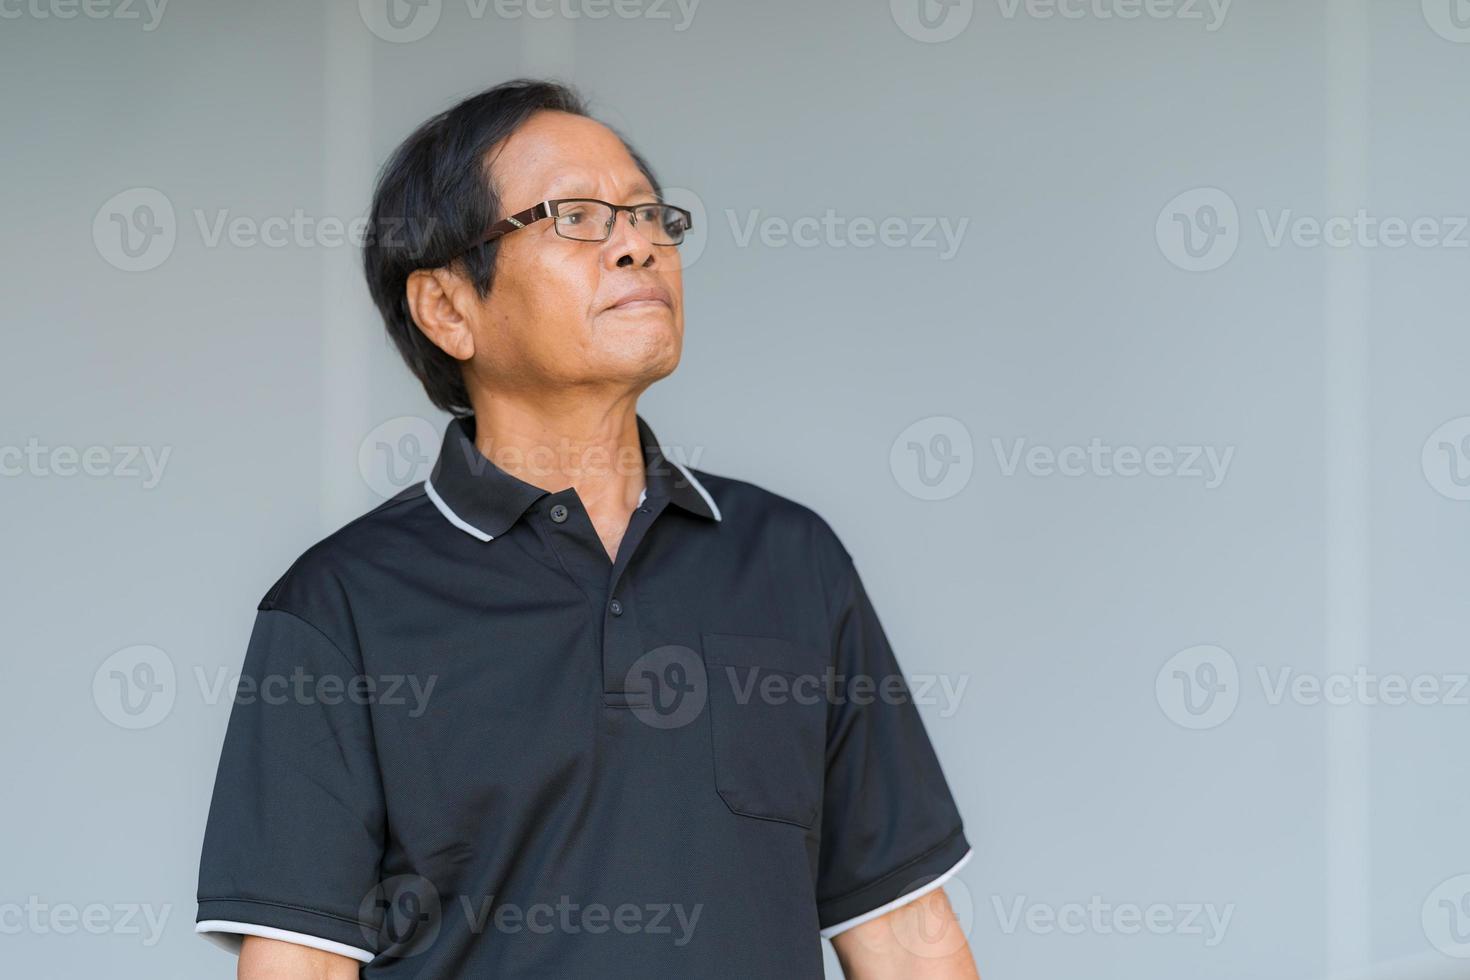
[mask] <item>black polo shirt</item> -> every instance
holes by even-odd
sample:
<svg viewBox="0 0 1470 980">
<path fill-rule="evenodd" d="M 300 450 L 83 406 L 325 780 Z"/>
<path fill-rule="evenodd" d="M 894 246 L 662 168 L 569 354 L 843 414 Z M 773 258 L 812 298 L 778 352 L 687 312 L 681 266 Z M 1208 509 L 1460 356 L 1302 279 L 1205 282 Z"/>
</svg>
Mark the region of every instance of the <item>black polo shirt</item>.
<svg viewBox="0 0 1470 980">
<path fill-rule="evenodd" d="M 370 978 L 821 978 L 820 940 L 934 889 L 970 852 L 943 774 L 851 558 L 827 524 L 809 509 L 747 483 L 692 471 L 669 459 L 640 418 L 647 489 L 611 562 L 574 490 L 549 493 L 510 476 L 476 451 L 472 418 L 451 422 L 433 475 L 306 550 L 260 602 L 218 770 L 200 870 L 198 931 L 236 948 L 243 933 L 285 939 L 356 957 Z"/>
</svg>

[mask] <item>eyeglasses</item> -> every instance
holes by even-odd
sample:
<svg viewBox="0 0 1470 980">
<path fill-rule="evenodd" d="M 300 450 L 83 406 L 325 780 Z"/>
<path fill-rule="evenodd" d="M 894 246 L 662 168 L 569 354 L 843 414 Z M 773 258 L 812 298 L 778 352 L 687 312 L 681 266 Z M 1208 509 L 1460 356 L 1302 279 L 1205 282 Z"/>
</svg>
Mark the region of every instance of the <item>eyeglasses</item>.
<svg viewBox="0 0 1470 980">
<path fill-rule="evenodd" d="M 627 211 L 633 226 L 641 231 L 651 244 L 668 246 L 681 244 L 687 231 L 692 227 L 692 214 L 685 209 L 659 202 L 625 206 L 594 199 L 558 199 L 543 202 L 531 208 L 509 216 L 491 227 L 480 244 L 487 244 L 529 224 L 547 218 L 554 218 L 554 231 L 561 237 L 575 241 L 599 242 L 608 240 L 619 211 Z"/>
</svg>

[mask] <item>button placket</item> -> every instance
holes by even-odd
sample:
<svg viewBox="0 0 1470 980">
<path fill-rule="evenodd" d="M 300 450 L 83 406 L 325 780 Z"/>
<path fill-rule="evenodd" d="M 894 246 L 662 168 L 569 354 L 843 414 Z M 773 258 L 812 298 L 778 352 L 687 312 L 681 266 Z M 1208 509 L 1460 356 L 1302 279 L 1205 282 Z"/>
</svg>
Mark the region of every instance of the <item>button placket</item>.
<svg viewBox="0 0 1470 980">
<path fill-rule="evenodd" d="M 607 601 L 604 608 L 602 657 L 604 701 L 610 706 L 628 707 L 627 687 L 629 673 L 645 651 L 639 626 L 635 585 L 630 566 L 650 528 L 668 502 L 662 499 L 644 501 L 632 514 L 623 544 L 608 580 Z"/>
<path fill-rule="evenodd" d="M 609 561 L 602 544 L 573 489 L 552 495 L 539 516 L 548 541 L 564 567 L 597 608 L 605 605 Z"/>
</svg>

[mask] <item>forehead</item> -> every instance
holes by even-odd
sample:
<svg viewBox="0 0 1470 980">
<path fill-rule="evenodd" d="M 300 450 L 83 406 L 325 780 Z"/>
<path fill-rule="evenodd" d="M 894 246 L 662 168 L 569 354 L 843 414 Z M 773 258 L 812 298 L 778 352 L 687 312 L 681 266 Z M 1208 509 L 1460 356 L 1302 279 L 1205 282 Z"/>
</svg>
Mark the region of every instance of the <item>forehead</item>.
<svg viewBox="0 0 1470 980">
<path fill-rule="evenodd" d="M 505 140 L 493 147 L 489 154 L 491 178 L 502 199 L 512 208 L 553 197 L 614 195 L 620 197 L 653 193 L 648 180 L 620 138 L 611 129 L 593 119 L 561 112 L 545 111 L 537 113 Z"/>
</svg>

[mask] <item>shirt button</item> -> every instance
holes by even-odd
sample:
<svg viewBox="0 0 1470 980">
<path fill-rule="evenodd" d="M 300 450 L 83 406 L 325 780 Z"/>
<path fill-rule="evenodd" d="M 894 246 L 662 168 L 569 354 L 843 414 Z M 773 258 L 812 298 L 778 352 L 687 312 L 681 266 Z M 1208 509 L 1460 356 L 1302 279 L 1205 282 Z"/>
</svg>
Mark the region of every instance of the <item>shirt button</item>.
<svg viewBox="0 0 1470 980">
<path fill-rule="evenodd" d="M 609 610 L 613 616 L 620 616 L 623 611 L 623 607 L 621 603 L 618 599 L 612 599 L 609 604 Z"/>
<path fill-rule="evenodd" d="M 564 505 L 559 503 L 552 506 L 550 510 L 550 516 L 552 521 L 559 524 L 565 522 L 568 517 L 568 508 Z"/>
</svg>

